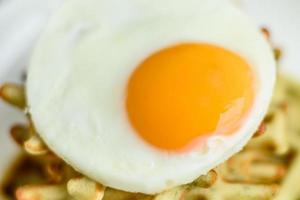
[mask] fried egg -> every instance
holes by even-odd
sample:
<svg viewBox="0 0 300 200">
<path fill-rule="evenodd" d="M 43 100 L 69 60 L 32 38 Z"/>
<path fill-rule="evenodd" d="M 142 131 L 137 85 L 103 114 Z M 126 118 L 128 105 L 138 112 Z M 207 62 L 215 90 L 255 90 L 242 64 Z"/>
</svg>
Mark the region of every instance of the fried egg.
<svg viewBox="0 0 300 200">
<path fill-rule="evenodd" d="M 107 186 L 127 191 L 154 194 L 176 186 L 191 182 L 227 159 L 242 148 L 257 129 L 267 110 L 270 101 L 275 80 L 275 63 L 271 48 L 255 24 L 243 13 L 227 1 L 220 0 L 73 0 L 67 2 L 51 21 L 41 37 L 32 58 L 28 73 L 27 90 L 28 111 L 40 136 L 53 151 L 81 173 Z"/>
</svg>

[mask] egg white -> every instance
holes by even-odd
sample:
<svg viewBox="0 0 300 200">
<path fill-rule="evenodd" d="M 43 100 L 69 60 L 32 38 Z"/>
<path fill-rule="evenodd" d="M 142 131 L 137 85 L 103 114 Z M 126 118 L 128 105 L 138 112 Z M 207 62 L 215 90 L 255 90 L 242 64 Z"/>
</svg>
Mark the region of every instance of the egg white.
<svg viewBox="0 0 300 200">
<path fill-rule="evenodd" d="M 241 149 L 256 130 L 267 110 L 271 97 L 275 79 L 275 63 L 271 48 L 258 29 L 248 17 L 226 1 L 215 0 L 86 0 L 73 0 L 66 3 L 53 19 L 41 38 L 33 56 L 28 74 L 27 91 L 29 110 L 37 130 L 51 149 L 77 170 L 105 185 L 127 191 L 153 194 L 175 186 L 191 182 L 228 158 Z M 185 42 L 204 43 L 214 44 L 228 49 L 237 53 L 248 61 L 256 73 L 259 84 L 253 107 L 246 121 L 238 131 L 230 136 L 213 136 L 207 140 L 207 149 L 195 149 L 189 152 L 178 154 L 160 151 L 152 147 L 139 138 L 130 125 L 124 107 L 127 80 L 137 65 L 151 54 L 161 49 Z"/>
</svg>

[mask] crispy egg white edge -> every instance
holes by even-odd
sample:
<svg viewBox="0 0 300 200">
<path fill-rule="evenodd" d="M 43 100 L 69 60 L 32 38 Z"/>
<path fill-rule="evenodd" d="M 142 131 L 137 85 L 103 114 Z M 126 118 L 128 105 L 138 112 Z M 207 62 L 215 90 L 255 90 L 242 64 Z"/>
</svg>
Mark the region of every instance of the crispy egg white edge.
<svg viewBox="0 0 300 200">
<path fill-rule="evenodd" d="M 234 7 L 222 1 L 217 4 L 207 0 L 172 1 L 120 0 L 89 0 L 85 1 L 74 0 L 65 4 L 53 19 L 41 38 L 34 53 L 29 70 L 27 86 L 29 109 L 36 127 L 42 138 L 53 151 L 80 172 L 108 186 L 127 191 L 151 194 L 160 192 L 168 188 L 188 183 L 223 162 L 243 147 L 256 130 L 265 115 L 270 101 L 275 80 L 275 63 L 271 48 L 258 29 L 249 18 Z M 179 155 L 160 151 L 149 146 L 136 135 L 128 122 L 124 107 L 125 89 L 128 78 L 138 64 L 152 53 L 169 46 L 185 42 L 202 42 L 214 44 L 230 49 L 245 58 L 256 70 L 260 85 L 253 108 L 246 122 L 237 133 L 227 137 L 215 136 L 208 140 L 208 151 L 197 150 Z"/>
</svg>

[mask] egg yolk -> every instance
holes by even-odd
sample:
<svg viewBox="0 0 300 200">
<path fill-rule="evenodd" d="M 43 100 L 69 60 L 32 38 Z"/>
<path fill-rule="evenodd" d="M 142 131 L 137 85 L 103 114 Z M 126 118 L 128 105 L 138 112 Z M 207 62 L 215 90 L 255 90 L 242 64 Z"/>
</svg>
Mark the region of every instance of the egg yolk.
<svg viewBox="0 0 300 200">
<path fill-rule="evenodd" d="M 140 137 L 150 144 L 160 149 L 171 151 L 175 151 L 183 149 L 202 138 L 208 137 L 215 134 L 230 135 L 239 129 L 253 105 L 255 88 L 255 76 L 254 72 L 248 63 L 238 55 L 226 49 L 214 45 L 186 43 L 167 48 L 154 53 L 140 64 L 132 74 L 127 85 L 126 109 L 130 123 Z"/>
</svg>

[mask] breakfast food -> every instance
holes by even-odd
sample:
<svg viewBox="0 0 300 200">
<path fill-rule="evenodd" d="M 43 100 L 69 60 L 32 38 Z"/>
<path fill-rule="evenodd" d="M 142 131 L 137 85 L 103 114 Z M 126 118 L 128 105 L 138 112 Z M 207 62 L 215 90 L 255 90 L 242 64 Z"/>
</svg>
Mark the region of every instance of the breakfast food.
<svg viewBox="0 0 300 200">
<path fill-rule="evenodd" d="M 12 137 L 28 152 L 19 161 L 4 184 L 4 192 L 13 198 L 16 194 L 17 200 L 38 200 L 55 199 L 59 200 L 72 199 L 90 200 L 94 199 L 101 200 L 127 200 L 131 199 L 142 200 L 192 200 L 199 199 L 213 200 L 217 199 L 248 200 L 283 200 L 299 198 L 299 181 L 300 157 L 299 150 L 300 139 L 299 134 L 300 126 L 298 122 L 300 118 L 300 84 L 280 74 L 271 106 L 265 118 L 263 125 L 243 150 L 225 162 L 190 184 L 177 187 L 155 196 L 124 192 L 103 186 L 81 175 L 59 158 L 51 153 L 37 137 L 31 126 L 17 124 L 11 128 Z M 10 84 L 2 86 L 1 95 L 7 101 L 22 108 L 24 96 L 23 90 L 15 85 Z"/>
<path fill-rule="evenodd" d="M 268 113 L 258 131 L 244 149 L 224 163 L 218 166 L 205 175 L 198 178 L 192 183 L 171 189 L 154 196 L 121 191 L 106 187 L 80 174 L 50 151 L 36 133 L 31 120 L 29 118 L 29 125 L 18 124 L 12 127 L 11 134 L 15 141 L 24 148 L 27 154 L 20 159 L 4 184 L 4 189 L 11 197 L 15 196 L 19 200 L 73 199 L 88 200 L 94 199 L 101 200 L 127 200 L 131 199 L 144 200 L 186 200 L 205 199 L 209 200 L 224 199 L 266 200 L 270 199 L 282 200 L 299 198 L 299 191 L 297 187 L 300 179 L 298 171 L 300 167 L 299 156 L 299 145 L 300 141 L 299 134 L 300 127 L 298 122 L 300 118 L 300 85 L 286 77 L 279 75 L 277 84 Z M 25 111 L 26 105 L 25 91 L 23 86 L 12 84 L 3 84 L 0 91 L 1 97 L 7 102 Z M 280 52 L 277 48 L 273 51 L 278 60 Z"/>
<path fill-rule="evenodd" d="M 75 0 L 66 3 L 51 21 L 36 47 L 28 72 L 28 79 L 26 84 L 27 110 L 36 130 L 50 149 L 78 171 L 106 186 L 130 192 L 138 192 L 148 194 L 156 194 L 174 187 L 190 183 L 227 159 L 242 148 L 257 129 L 266 114 L 271 97 L 275 80 L 275 61 L 271 47 L 263 35 L 247 16 L 226 1 L 197 0 L 179 1 L 147 1 Z M 36 145 L 36 138 L 33 139 L 31 144 Z"/>
</svg>

